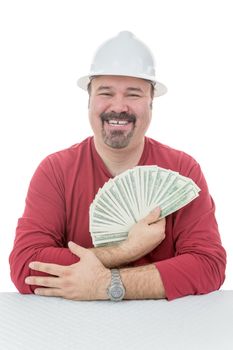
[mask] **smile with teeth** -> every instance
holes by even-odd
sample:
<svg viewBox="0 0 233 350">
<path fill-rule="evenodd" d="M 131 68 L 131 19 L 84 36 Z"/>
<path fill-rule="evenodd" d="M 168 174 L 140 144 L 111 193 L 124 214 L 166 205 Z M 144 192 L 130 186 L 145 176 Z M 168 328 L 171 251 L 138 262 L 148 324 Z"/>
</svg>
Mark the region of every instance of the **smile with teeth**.
<svg viewBox="0 0 233 350">
<path fill-rule="evenodd" d="M 108 122 L 107 120 L 108 124 L 115 126 L 120 125 L 118 126 L 126 125 L 131 122 L 127 121 L 128 120 L 108 120 Z"/>
</svg>

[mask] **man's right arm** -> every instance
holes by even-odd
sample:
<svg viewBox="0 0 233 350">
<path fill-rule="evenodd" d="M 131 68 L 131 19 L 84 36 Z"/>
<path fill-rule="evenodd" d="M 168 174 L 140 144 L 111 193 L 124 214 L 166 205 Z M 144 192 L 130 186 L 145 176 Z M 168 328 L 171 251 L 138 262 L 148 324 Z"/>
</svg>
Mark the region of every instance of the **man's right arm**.
<svg viewBox="0 0 233 350">
<path fill-rule="evenodd" d="M 94 248 L 91 249 L 102 263 L 106 267 L 110 268 L 124 266 L 130 264 L 130 263 L 139 259 L 147 254 L 157 247 L 161 243 L 165 237 L 165 219 L 158 220 L 160 214 L 160 210 L 161 209 L 157 208 L 142 220 L 141 220 L 133 226 L 129 233 L 128 238 L 124 241 L 117 245 Z"/>
<path fill-rule="evenodd" d="M 54 170 L 49 160 L 45 159 L 38 168 L 31 181 L 26 201 L 26 205 L 23 217 L 19 219 L 17 229 L 14 246 L 10 256 L 11 278 L 18 290 L 22 293 L 32 293 L 34 288 L 25 284 L 25 278 L 31 275 L 32 272 L 28 266 L 31 261 L 38 261 L 66 266 L 79 262 L 79 258 L 71 253 L 67 246 L 65 238 L 66 226 L 66 210 L 63 195 L 61 191 L 62 185 L 58 182 L 61 177 L 57 175 L 59 169 Z M 157 245 L 161 238 L 156 226 L 142 222 L 141 224 L 145 229 L 144 236 L 135 234 L 135 230 L 132 230 L 127 241 L 115 246 L 99 248 L 93 248 L 93 251 L 106 267 L 115 267 L 124 266 L 144 255 L 144 252 L 152 251 L 154 244 Z M 151 234 L 151 230 L 147 231 L 148 228 L 152 228 L 154 238 L 150 240 Z M 158 214 L 154 213 L 151 220 L 154 220 Z M 139 224 L 135 225 L 137 232 Z M 42 273 L 36 271 L 36 274 L 41 275 Z"/>
<path fill-rule="evenodd" d="M 25 278 L 31 275 L 31 271 L 28 264 L 33 260 L 66 266 L 74 264 L 78 262 L 79 258 L 70 252 L 68 248 L 56 246 L 56 242 L 50 237 L 45 235 L 43 246 L 39 240 L 39 236 L 35 231 L 32 244 L 31 233 L 25 234 L 24 230 L 28 230 L 23 223 L 21 230 L 19 226 L 23 239 L 20 237 L 16 237 L 15 248 L 10 255 L 11 275 L 13 281 L 19 291 L 24 294 L 33 293 L 34 287 L 25 284 Z M 161 243 L 165 236 L 165 219 L 157 221 L 159 216 L 159 210 L 153 211 L 147 217 L 140 221 L 132 227 L 126 240 L 117 245 L 95 248 L 90 248 L 104 265 L 108 268 L 126 266 L 132 262 L 140 258 L 148 253 Z M 33 275 L 45 275 L 37 271 L 33 271 Z M 20 222 L 25 219 L 20 219 L 19 224 Z"/>
</svg>

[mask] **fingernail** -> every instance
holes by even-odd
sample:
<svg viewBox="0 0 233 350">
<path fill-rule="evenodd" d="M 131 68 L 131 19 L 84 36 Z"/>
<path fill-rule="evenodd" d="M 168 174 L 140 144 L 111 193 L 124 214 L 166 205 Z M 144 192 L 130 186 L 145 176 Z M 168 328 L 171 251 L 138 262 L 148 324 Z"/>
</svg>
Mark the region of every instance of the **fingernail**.
<svg viewBox="0 0 233 350">
<path fill-rule="evenodd" d="M 32 261 L 30 264 L 29 262 L 29 268 L 33 269 L 35 265 L 34 264 Z"/>
</svg>

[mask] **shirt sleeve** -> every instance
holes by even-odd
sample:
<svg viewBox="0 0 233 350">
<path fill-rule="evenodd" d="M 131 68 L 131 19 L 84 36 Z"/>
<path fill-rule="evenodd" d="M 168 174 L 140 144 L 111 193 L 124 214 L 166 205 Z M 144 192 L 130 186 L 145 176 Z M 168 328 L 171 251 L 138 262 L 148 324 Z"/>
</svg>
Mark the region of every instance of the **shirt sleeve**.
<svg viewBox="0 0 233 350">
<path fill-rule="evenodd" d="M 225 278 L 226 256 L 226 252 L 222 246 L 217 223 L 215 217 L 215 205 L 209 193 L 207 185 L 199 164 L 195 163 L 188 176 L 194 180 L 201 189 L 200 196 L 186 206 L 178 211 L 173 216 L 173 240 L 175 248 L 175 257 L 154 263 L 160 273 L 165 289 L 167 299 L 170 300 L 188 295 L 203 294 L 211 292 L 220 288 Z"/>
<path fill-rule="evenodd" d="M 64 194 L 64 183 L 62 180 L 62 172 L 57 165 L 56 169 L 48 156 L 39 166 L 34 174 L 30 183 L 26 199 L 25 209 L 23 215 L 18 221 L 13 249 L 10 255 L 9 259 L 11 271 L 11 278 L 18 290 L 22 293 L 33 293 L 35 287 L 24 284 L 25 278 L 30 275 L 42 275 L 44 274 L 30 269 L 28 266 L 31 261 L 37 261 L 65 265 L 69 265 L 78 262 L 79 258 L 71 253 L 67 246 L 67 242 L 65 242 L 66 232 L 66 212 Z"/>
</svg>

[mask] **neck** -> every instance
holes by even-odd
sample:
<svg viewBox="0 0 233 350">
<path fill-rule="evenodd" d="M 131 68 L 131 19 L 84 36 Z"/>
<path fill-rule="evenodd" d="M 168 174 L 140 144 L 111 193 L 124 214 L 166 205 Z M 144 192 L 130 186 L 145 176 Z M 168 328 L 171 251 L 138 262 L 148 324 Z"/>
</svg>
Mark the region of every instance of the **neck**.
<svg viewBox="0 0 233 350">
<path fill-rule="evenodd" d="M 94 137 L 94 142 L 97 153 L 99 154 L 108 170 L 113 176 L 117 175 L 128 169 L 138 165 L 140 159 L 143 152 L 144 146 L 144 139 L 139 143 L 133 146 L 129 146 L 123 149 L 115 149 L 108 146 L 104 144 L 99 144 Z"/>
</svg>

